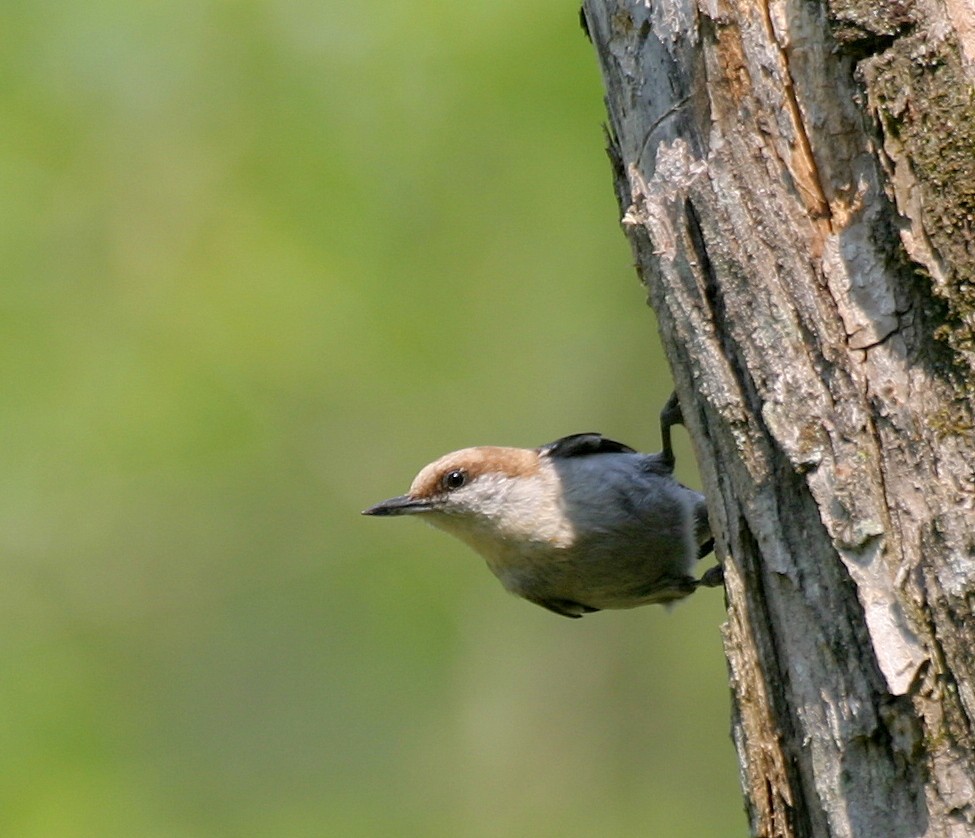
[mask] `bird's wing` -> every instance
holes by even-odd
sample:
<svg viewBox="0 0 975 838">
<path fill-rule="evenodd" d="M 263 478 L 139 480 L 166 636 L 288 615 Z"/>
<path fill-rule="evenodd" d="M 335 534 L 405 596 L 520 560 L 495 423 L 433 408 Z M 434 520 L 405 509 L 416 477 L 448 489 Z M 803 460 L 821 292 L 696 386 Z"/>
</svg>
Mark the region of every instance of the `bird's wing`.
<svg viewBox="0 0 975 838">
<path fill-rule="evenodd" d="M 636 453 L 634 449 L 622 443 L 603 437 L 600 433 L 590 432 L 566 436 L 538 448 L 538 454 L 555 458 L 564 458 L 606 453 Z"/>
<path fill-rule="evenodd" d="M 550 598 L 548 599 L 525 596 L 526 599 L 554 613 L 570 618 L 577 619 L 588 613 L 594 613 L 600 611 L 601 609 L 579 603 L 571 600 L 556 598 Z"/>
</svg>

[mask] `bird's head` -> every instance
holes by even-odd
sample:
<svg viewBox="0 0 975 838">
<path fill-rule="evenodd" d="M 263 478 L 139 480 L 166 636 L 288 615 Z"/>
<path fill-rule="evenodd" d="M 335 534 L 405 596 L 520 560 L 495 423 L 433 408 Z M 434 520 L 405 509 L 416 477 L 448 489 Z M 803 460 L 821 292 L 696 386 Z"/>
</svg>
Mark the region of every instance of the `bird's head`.
<svg viewBox="0 0 975 838">
<path fill-rule="evenodd" d="M 557 476 L 546 455 L 538 449 L 530 449 L 482 446 L 449 453 L 423 468 L 416 477 L 407 493 L 384 501 L 364 510 L 362 514 L 374 516 L 419 515 L 426 521 L 459 537 L 484 555 L 541 540 L 551 544 L 566 528 L 559 513 L 561 492 Z"/>
<path fill-rule="evenodd" d="M 512 493 L 519 494 L 518 488 L 537 477 L 540 469 L 540 457 L 536 451 L 529 449 L 484 446 L 464 449 L 447 454 L 426 466 L 415 477 L 407 493 L 381 502 L 363 511 L 364 515 L 385 516 L 419 514 L 440 516 L 489 517 Z"/>
</svg>

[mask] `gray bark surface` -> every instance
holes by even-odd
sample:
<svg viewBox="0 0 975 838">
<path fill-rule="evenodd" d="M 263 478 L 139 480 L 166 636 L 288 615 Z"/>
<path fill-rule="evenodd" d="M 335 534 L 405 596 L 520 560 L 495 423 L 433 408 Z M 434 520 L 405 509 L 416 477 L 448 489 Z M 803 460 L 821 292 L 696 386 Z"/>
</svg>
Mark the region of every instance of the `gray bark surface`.
<svg viewBox="0 0 975 838">
<path fill-rule="evenodd" d="M 600 62 L 607 91 L 610 145 L 623 221 L 655 310 L 699 463 L 726 578 L 728 620 L 723 630 L 733 693 L 733 733 L 752 832 L 762 836 L 975 836 L 975 444 L 972 417 L 975 370 L 975 8 L 974 0 L 586 0 L 582 12 Z"/>
</svg>

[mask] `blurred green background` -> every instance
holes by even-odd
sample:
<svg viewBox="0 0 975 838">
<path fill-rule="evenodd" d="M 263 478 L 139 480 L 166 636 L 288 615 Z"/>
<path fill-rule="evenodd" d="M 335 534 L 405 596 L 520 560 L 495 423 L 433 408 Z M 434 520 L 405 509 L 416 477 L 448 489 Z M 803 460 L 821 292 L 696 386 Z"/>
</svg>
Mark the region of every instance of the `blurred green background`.
<svg viewBox="0 0 975 838">
<path fill-rule="evenodd" d="M 0 643 L 0 835 L 26 838 L 88 836 L 738 836 L 745 832 L 729 725 L 720 592 L 705 592 L 678 606 L 599 614 L 572 623 L 510 597 L 463 545 L 417 523 L 361 518 L 360 508 L 405 489 L 417 468 L 447 450 L 477 443 L 531 445 L 592 428 L 650 451 L 659 447 L 656 417 L 670 379 L 618 222 L 601 132 L 603 94 L 594 56 L 579 27 L 575 2 L 495 0 L 492 4 L 194 0 L 159 2 L 6 0 L 0 28 L 0 258 L 3 270 Z M 685 442 L 682 477 L 697 483 Z"/>
</svg>

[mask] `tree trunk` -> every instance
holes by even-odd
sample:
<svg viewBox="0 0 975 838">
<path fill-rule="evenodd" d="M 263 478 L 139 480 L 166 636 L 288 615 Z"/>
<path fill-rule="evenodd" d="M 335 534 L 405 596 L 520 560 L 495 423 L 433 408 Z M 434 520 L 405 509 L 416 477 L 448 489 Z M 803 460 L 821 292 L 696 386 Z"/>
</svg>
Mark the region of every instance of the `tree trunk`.
<svg viewBox="0 0 975 838">
<path fill-rule="evenodd" d="M 655 310 L 700 467 L 726 578 L 728 621 L 724 630 L 733 694 L 733 733 L 752 832 L 762 836 L 975 836 L 975 431 L 975 98 L 975 1 L 963 0 L 586 0 L 582 14 L 597 51 L 606 84 L 611 154 L 624 223 Z"/>
</svg>

